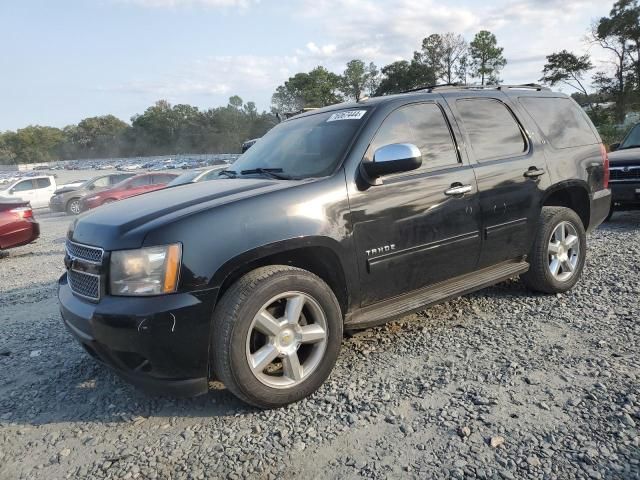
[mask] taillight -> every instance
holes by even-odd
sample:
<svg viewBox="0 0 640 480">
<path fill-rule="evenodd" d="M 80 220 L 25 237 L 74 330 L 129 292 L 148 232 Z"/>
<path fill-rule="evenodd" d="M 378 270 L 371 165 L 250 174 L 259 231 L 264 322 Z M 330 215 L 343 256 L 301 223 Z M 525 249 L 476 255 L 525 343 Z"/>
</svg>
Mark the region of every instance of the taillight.
<svg viewBox="0 0 640 480">
<path fill-rule="evenodd" d="M 608 188 L 609 184 L 610 176 L 610 164 L 608 154 L 604 145 L 602 143 L 601 146 L 601 151 L 603 162 L 604 173 L 603 177 L 604 189 Z"/>
<path fill-rule="evenodd" d="M 33 216 L 33 212 L 31 207 L 19 207 L 14 209 L 10 210 L 10 212 L 15 214 L 20 218 L 32 218 Z"/>
</svg>

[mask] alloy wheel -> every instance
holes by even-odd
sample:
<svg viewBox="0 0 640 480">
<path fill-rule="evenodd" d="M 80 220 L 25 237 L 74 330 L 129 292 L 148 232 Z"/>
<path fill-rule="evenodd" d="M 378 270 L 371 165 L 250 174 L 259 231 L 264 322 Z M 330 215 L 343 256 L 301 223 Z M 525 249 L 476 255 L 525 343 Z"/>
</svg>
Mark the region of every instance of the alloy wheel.
<svg viewBox="0 0 640 480">
<path fill-rule="evenodd" d="M 571 278 L 576 270 L 580 259 L 580 240 L 576 229 L 570 222 L 562 221 L 556 226 L 551 235 L 548 246 L 549 271 L 556 280 L 563 282 Z"/>
<path fill-rule="evenodd" d="M 298 385 L 308 378 L 320 364 L 327 348 L 328 334 L 327 319 L 320 305 L 309 295 L 299 292 L 284 292 L 267 301 L 255 316 L 249 328 L 246 344 L 246 358 L 253 375 L 262 383 L 273 388 L 289 388 Z"/>
</svg>

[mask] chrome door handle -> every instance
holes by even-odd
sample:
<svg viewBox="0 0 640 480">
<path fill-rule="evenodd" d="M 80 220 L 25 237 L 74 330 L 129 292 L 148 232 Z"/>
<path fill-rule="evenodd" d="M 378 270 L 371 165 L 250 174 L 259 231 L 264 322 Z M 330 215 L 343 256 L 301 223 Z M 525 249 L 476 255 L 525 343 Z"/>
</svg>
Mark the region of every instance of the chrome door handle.
<svg viewBox="0 0 640 480">
<path fill-rule="evenodd" d="M 528 178 L 536 178 L 541 176 L 545 174 L 547 172 L 543 169 L 531 168 L 524 173 L 524 176 Z"/>
<path fill-rule="evenodd" d="M 445 195 L 452 196 L 456 196 L 463 195 L 472 191 L 472 186 L 470 185 L 456 185 L 458 186 L 453 186 L 445 191 Z"/>
</svg>

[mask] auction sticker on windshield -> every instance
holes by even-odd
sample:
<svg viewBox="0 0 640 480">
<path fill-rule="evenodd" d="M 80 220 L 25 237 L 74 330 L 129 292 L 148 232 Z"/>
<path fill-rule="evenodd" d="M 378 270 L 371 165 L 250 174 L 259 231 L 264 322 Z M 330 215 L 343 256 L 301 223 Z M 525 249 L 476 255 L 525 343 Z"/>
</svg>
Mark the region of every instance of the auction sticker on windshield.
<svg viewBox="0 0 640 480">
<path fill-rule="evenodd" d="M 352 110 L 350 111 L 345 111 L 332 114 L 327 120 L 327 122 L 330 122 L 342 120 L 358 120 L 362 118 L 365 114 L 367 110 Z"/>
</svg>

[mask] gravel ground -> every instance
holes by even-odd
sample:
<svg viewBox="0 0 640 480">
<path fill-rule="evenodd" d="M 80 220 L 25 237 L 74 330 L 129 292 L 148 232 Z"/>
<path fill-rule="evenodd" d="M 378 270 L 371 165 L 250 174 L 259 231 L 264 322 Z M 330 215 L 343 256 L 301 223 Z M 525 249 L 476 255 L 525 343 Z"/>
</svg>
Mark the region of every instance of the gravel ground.
<svg viewBox="0 0 640 480">
<path fill-rule="evenodd" d="M 261 411 L 244 406 L 221 387 L 193 400 L 145 396 L 94 362 L 65 331 L 57 310 L 54 281 L 62 272 L 63 240 L 69 219 L 61 215 L 39 214 L 43 234 L 38 243 L 12 250 L 0 263 L 0 479 L 29 478 L 197 479 L 206 478 L 570 478 L 640 478 L 640 213 L 620 214 L 590 236 L 588 263 L 583 279 L 573 291 L 562 296 L 531 295 L 515 280 L 345 338 L 339 362 L 329 380 L 313 397 L 278 411 Z"/>
</svg>

